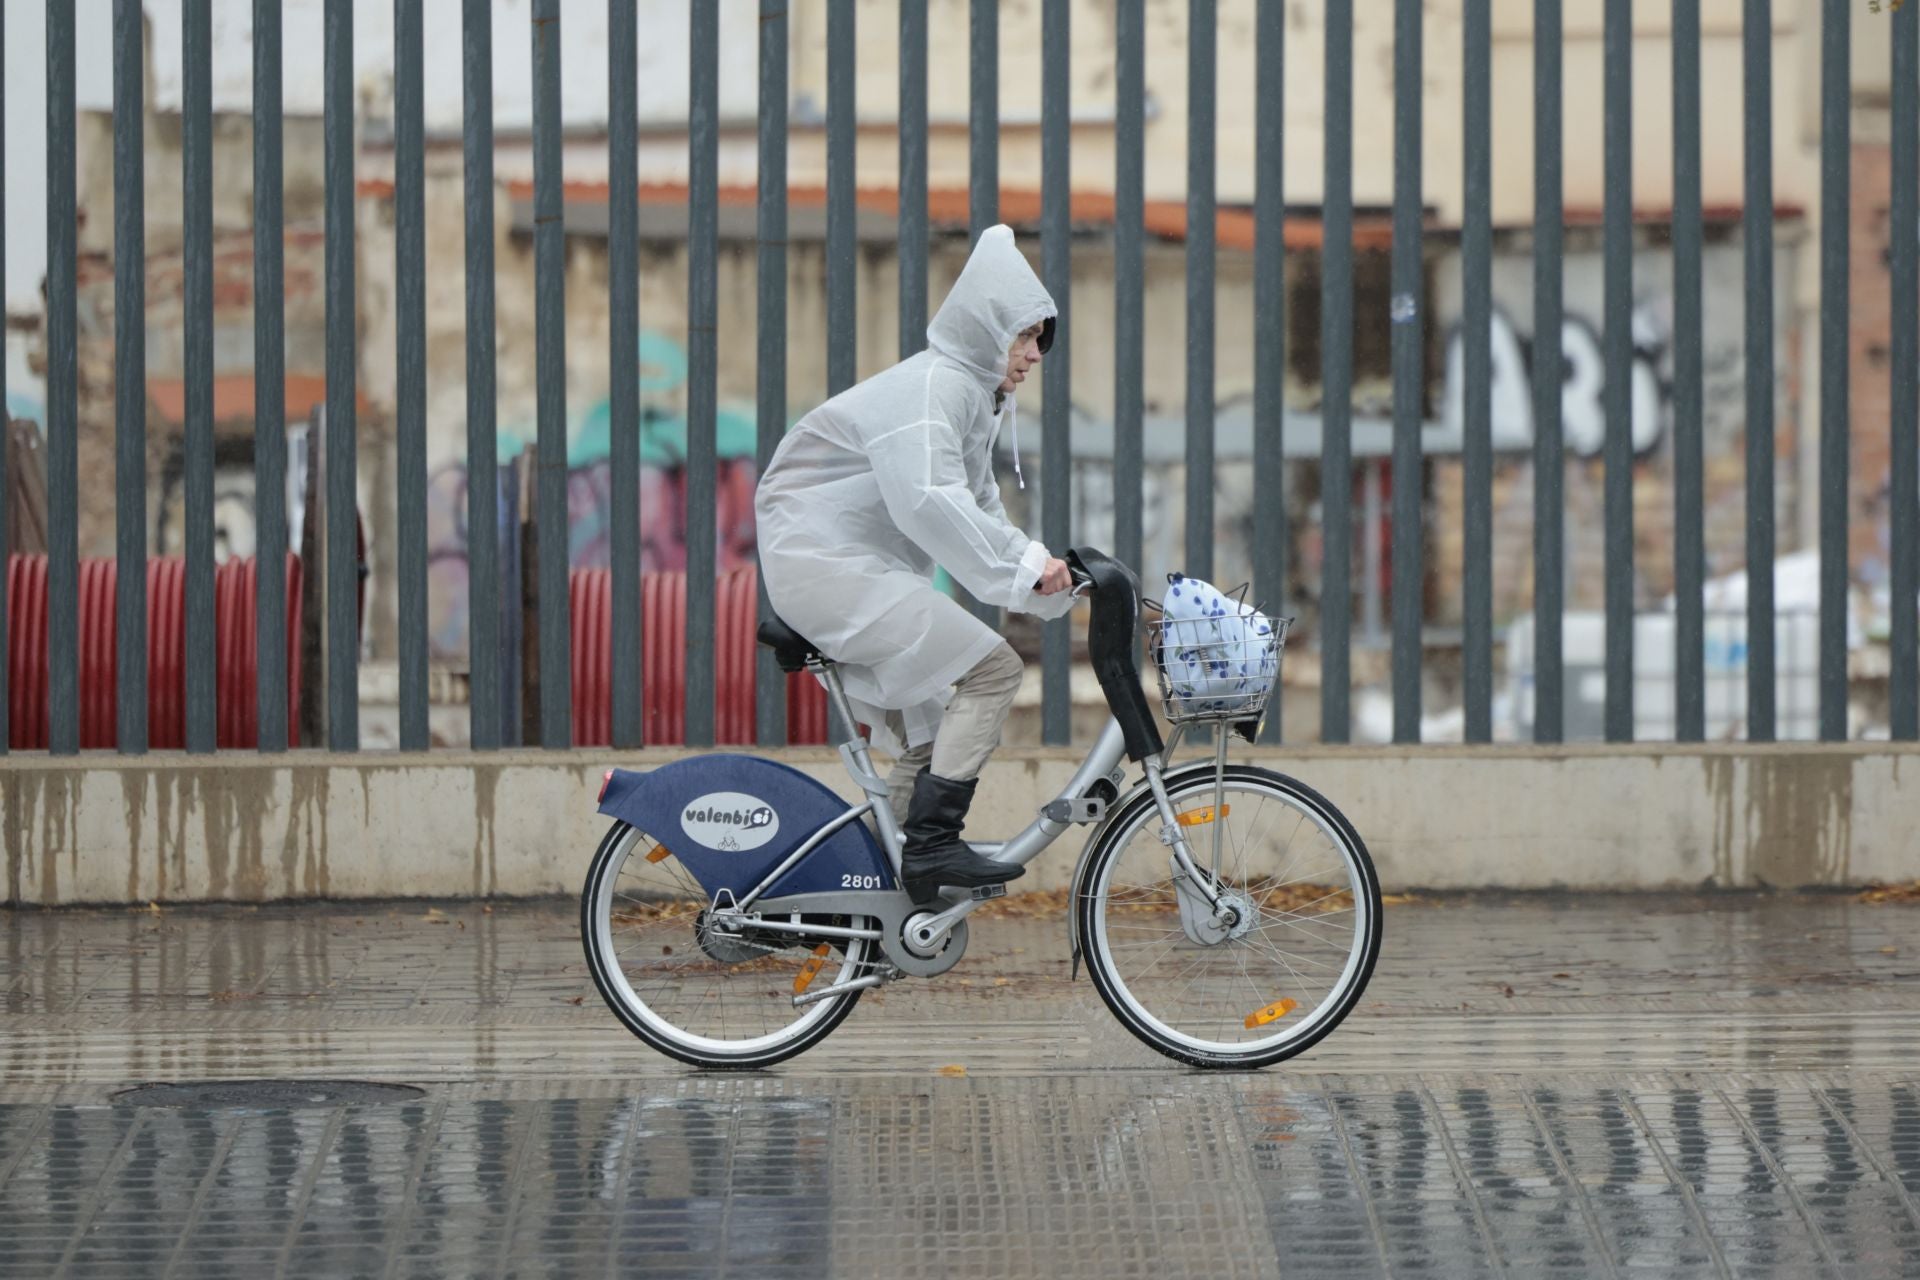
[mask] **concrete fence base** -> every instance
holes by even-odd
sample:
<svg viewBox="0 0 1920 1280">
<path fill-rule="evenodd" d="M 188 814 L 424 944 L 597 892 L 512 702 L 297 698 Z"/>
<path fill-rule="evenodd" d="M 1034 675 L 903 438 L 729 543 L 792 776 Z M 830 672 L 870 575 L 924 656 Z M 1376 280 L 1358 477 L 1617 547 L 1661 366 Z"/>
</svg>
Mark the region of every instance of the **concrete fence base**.
<svg viewBox="0 0 1920 1280">
<path fill-rule="evenodd" d="M 337 755 L 12 758 L 0 764 L 0 837 L 4 837 L 4 902 L 20 905 L 575 894 L 607 822 L 594 811 L 600 776 L 607 767 L 650 768 L 687 753 L 660 749 L 641 752 Z M 1847 886 L 1920 877 L 1920 748 L 1879 744 L 1723 746 L 1246 749 L 1234 757 L 1298 776 L 1341 806 L 1364 836 L 1388 889 L 1759 887 Z M 968 833 L 985 840 L 1013 834 L 1070 776 L 1079 755 L 1060 748 L 1003 748 L 984 773 Z M 1083 839 L 1074 832 L 1034 864 L 1022 888 L 1063 887 Z M 790 749 L 772 753 L 850 797 L 855 793 L 831 750 Z"/>
</svg>

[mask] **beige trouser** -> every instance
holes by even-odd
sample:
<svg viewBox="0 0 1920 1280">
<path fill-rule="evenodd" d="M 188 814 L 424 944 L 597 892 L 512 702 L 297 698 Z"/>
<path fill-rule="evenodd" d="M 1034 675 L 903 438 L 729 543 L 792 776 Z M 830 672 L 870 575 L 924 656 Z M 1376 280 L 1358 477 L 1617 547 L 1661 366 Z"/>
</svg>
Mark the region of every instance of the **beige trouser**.
<svg viewBox="0 0 1920 1280">
<path fill-rule="evenodd" d="M 934 775 L 954 781 L 974 780 L 998 743 L 1024 673 L 1024 664 L 1014 650 L 1004 641 L 956 682 L 954 693 L 948 700 L 934 741 L 907 749 L 894 765 L 888 780 L 890 805 L 897 821 L 904 825 L 917 773 L 930 765 Z M 898 711 L 887 712 L 889 729 L 897 736 L 905 736 Z"/>
</svg>

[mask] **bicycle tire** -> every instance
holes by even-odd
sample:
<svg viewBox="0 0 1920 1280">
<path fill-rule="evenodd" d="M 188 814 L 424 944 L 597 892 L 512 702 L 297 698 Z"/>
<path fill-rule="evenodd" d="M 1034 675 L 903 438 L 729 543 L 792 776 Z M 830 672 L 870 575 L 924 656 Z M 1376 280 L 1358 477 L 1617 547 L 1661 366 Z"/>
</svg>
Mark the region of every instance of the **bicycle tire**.
<svg viewBox="0 0 1920 1280">
<path fill-rule="evenodd" d="M 1187 1065 L 1205 1069 L 1258 1069 L 1291 1058 L 1313 1047 L 1339 1026 L 1363 995 L 1377 963 L 1384 930 L 1378 877 L 1361 837 L 1337 807 L 1313 789 L 1287 775 L 1254 766 L 1228 766 L 1225 780 L 1271 788 L 1323 819 L 1339 835 L 1358 882 L 1351 887 L 1366 906 L 1368 926 L 1356 971 L 1308 1032 L 1270 1048 L 1244 1051 L 1209 1051 L 1171 1037 L 1148 1021 L 1127 994 L 1099 922 L 1105 898 L 1094 889 L 1104 881 L 1109 864 L 1127 849 L 1135 833 L 1153 816 L 1157 808 L 1152 794 L 1143 791 L 1101 829 L 1073 891 L 1077 931 L 1094 985 L 1110 1011 L 1131 1034 L 1158 1052 Z M 1208 767 L 1167 782 L 1169 796 L 1175 800 L 1213 791 L 1213 771 Z"/>
</svg>

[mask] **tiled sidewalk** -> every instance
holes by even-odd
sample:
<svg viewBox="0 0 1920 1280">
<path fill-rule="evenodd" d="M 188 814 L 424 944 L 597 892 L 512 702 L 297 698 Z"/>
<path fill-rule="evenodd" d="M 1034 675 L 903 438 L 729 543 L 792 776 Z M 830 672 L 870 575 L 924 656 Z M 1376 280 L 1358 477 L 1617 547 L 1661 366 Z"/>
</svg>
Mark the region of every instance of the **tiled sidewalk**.
<svg viewBox="0 0 1920 1280">
<path fill-rule="evenodd" d="M 967 960 L 942 980 L 887 988 L 812 1053 L 760 1076 L 701 1076 L 652 1054 L 618 1027 L 584 976 L 573 904 L 398 904 L 192 911 L 0 914 L 0 1276 L 716 1275 L 1015 1276 L 1635 1274 L 1896 1276 L 1920 1274 L 1920 908 L 1791 897 L 1445 899 L 1390 908 L 1382 964 L 1359 1012 L 1310 1054 L 1257 1075 L 1198 1075 L 1152 1055 L 1112 1022 L 1084 979 L 1070 984 L 1061 922 L 1011 917 L 978 921 Z M 246 1077 L 371 1079 L 421 1087 L 407 1102 L 284 1107 L 141 1107 L 112 1099 L 128 1084 Z"/>
</svg>

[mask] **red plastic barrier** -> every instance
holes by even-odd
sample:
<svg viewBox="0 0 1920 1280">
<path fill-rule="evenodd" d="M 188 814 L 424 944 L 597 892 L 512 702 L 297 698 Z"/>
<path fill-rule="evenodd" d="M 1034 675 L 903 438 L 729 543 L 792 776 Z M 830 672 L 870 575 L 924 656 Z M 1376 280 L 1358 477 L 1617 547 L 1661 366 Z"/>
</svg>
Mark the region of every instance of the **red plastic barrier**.
<svg viewBox="0 0 1920 1280">
<path fill-rule="evenodd" d="M 84 749 L 112 748 L 117 745 L 117 619 L 116 600 L 117 566 L 115 559 L 84 559 L 79 566 L 79 664 L 78 677 L 80 746 Z"/>
<path fill-rule="evenodd" d="M 45 705 L 47 679 L 46 640 L 46 556 L 13 555 L 8 558 L 7 587 L 8 595 L 9 745 L 16 750 L 46 749 L 48 724 Z"/>
<path fill-rule="evenodd" d="M 686 578 L 682 572 L 659 572 L 642 574 L 643 644 L 642 655 L 643 733 L 648 744 L 681 744 L 685 734 L 685 660 Z M 715 612 L 716 742 L 730 745 L 752 744 L 756 732 L 757 569 L 750 566 L 720 575 L 716 582 Z M 575 569 L 570 575 L 570 597 L 573 742 L 583 746 L 605 746 L 611 743 L 611 572 L 606 569 Z M 826 695 L 816 680 L 804 673 L 787 678 L 790 744 L 826 742 Z"/>
<path fill-rule="evenodd" d="M 217 745 L 223 748 L 252 748 L 258 746 L 258 567 L 255 557 L 228 560 L 216 571 L 216 614 L 218 657 Z M 300 636 L 303 613 L 301 594 L 302 568 L 298 556 L 288 552 L 285 574 L 286 609 L 285 619 L 288 725 L 288 747 L 297 746 L 297 722 L 301 683 Z"/>
<path fill-rule="evenodd" d="M 148 561 L 148 655 L 149 745 L 154 749 L 183 749 L 185 745 L 184 678 L 184 565 L 183 559 L 154 557 Z"/>
<path fill-rule="evenodd" d="M 251 558 L 231 560 L 215 569 L 217 742 L 220 747 L 257 746 L 257 566 Z M 15 555 L 8 558 L 6 581 L 9 603 L 8 665 L 10 689 L 7 739 L 14 750 L 45 750 L 48 744 L 47 558 Z M 78 707 L 81 748 L 111 749 L 117 746 L 117 562 L 110 557 L 82 560 L 78 585 Z M 155 557 L 147 564 L 148 742 L 153 749 L 179 749 L 185 746 L 184 663 L 184 561 Z M 296 742 L 294 715 L 300 692 L 301 564 L 290 552 L 286 576 L 289 709 L 289 746 Z"/>
</svg>

